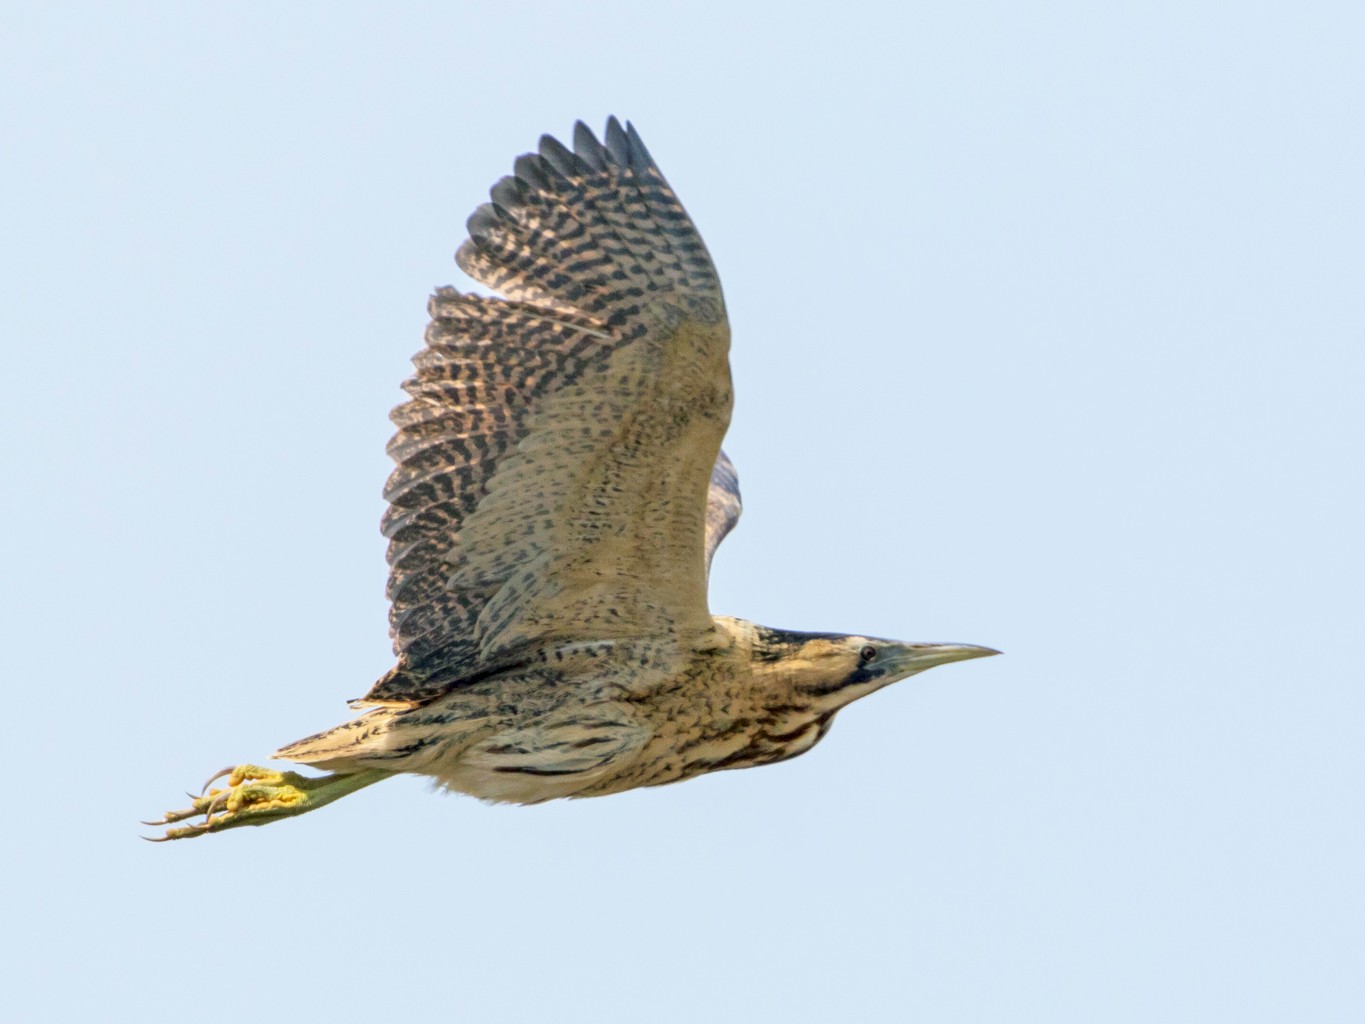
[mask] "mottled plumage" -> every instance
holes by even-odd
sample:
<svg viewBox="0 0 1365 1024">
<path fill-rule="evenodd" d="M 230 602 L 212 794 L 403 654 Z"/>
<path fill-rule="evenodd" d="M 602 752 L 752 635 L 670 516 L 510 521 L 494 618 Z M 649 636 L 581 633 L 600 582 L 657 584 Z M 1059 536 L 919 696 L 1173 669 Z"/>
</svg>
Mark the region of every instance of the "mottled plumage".
<svg viewBox="0 0 1365 1024">
<path fill-rule="evenodd" d="M 206 821 L 167 832 L 173 839 L 301 813 L 396 772 L 416 772 L 485 799 L 532 803 L 557 797 L 596 795 L 794 757 L 819 741 L 837 710 L 865 693 L 936 664 L 995 652 L 965 645 L 902 644 L 856 636 L 791 633 L 709 614 L 706 591 L 710 560 L 741 514 L 737 475 L 719 447 L 730 418 L 729 331 L 720 284 L 701 238 L 636 133 L 612 118 L 601 143 L 580 122 L 572 151 L 548 136 L 491 190 L 491 202 L 476 209 L 455 260 L 466 274 L 503 295 L 500 299 L 439 289 L 429 303 L 431 319 L 388 450 L 397 463 L 385 490 L 394 668 L 352 705 L 366 712 L 351 722 L 284 747 L 277 756 L 334 771 L 318 780 L 246 766 L 166 823 L 205 813 Z"/>
</svg>

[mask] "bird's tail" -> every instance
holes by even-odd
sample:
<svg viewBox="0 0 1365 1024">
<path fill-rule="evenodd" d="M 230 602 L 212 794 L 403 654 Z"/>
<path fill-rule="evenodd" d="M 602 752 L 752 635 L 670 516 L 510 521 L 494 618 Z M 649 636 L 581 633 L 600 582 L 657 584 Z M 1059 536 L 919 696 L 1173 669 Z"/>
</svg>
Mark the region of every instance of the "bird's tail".
<svg viewBox="0 0 1365 1024">
<path fill-rule="evenodd" d="M 373 708 L 351 721 L 292 743 L 275 752 L 274 757 L 334 772 L 351 772 L 374 769 L 392 772 L 434 773 L 437 765 L 454 758 L 465 748 L 486 735 L 493 727 L 484 706 L 454 709 L 444 705 L 436 707 L 408 708 L 393 706 Z"/>
<path fill-rule="evenodd" d="M 392 742 L 391 727 L 396 714 L 392 709 L 380 707 L 373 709 L 350 721 L 296 741 L 277 750 L 272 757 L 331 771 L 352 771 L 362 768 L 390 768 L 400 770 L 392 765 L 395 755 Z"/>
</svg>

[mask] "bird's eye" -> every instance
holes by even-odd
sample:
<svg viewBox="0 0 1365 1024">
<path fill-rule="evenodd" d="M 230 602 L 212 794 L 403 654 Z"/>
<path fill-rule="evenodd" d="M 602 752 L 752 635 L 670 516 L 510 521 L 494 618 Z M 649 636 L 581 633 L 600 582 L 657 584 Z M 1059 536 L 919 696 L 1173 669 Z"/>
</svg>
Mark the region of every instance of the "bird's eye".
<svg viewBox="0 0 1365 1024">
<path fill-rule="evenodd" d="M 872 645 L 864 645 L 860 651 L 860 659 L 864 664 L 874 659 L 877 653 L 877 649 Z"/>
</svg>

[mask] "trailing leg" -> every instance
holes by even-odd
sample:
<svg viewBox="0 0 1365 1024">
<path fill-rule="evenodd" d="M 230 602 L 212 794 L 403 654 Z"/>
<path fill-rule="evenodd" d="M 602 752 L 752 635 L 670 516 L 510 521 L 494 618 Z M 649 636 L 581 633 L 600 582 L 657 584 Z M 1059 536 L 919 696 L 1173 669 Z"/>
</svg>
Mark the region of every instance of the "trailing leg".
<svg viewBox="0 0 1365 1024">
<path fill-rule="evenodd" d="M 202 815 L 205 820 L 177 828 L 168 828 L 165 834 L 151 841 L 190 838 L 235 827 L 260 825 L 309 812 L 390 776 L 390 772 L 379 769 L 367 769 L 310 777 L 291 771 L 276 771 L 252 765 L 242 765 L 221 771 L 207 782 L 201 795 L 186 809 L 167 812 L 160 820 L 144 823 L 157 826 L 169 825 Z M 223 777 L 227 780 L 225 788 L 209 788 Z"/>
</svg>

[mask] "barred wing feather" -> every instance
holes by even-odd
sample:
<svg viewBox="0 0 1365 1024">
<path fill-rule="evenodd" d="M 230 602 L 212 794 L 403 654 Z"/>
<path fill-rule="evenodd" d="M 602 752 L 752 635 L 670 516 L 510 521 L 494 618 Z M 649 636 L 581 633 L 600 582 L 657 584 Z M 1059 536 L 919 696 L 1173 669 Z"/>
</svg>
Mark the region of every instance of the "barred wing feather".
<svg viewBox="0 0 1365 1024">
<path fill-rule="evenodd" d="M 537 155 L 523 156 L 469 221 L 470 237 L 456 255 L 462 269 L 506 299 L 436 292 L 424 349 L 405 388 L 410 399 L 392 415 L 399 430 L 389 449 L 398 464 L 386 488 L 392 634 L 399 663 L 358 704 L 419 703 L 515 660 L 526 644 L 633 636 L 676 635 L 709 627 L 705 577 L 712 552 L 739 513 L 732 466 L 718 453 L 731 408 L 727 325 L 719 283 L 701 239 L 634 131 L 611 119 L 602 143 L 580 123 L 573 152 L 546 136 Z"/>
</svg>

